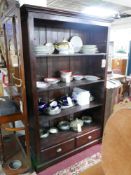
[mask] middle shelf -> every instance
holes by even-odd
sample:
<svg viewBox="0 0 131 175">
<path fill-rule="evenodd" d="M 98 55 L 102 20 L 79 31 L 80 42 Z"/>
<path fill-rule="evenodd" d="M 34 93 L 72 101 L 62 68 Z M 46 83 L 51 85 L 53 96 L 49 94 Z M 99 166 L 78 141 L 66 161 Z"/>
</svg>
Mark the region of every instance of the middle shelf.
<svg viewBox="0 0 131 175">
<path fill-rule="evenodd" d="M 56 115 L 52 115 L 42 114 L 39 115 L 40 121 L 41 122 L 47 122 L 51 120 L 53 120 L 57 118 L 73 114 L 77 112 L 84 111 L 84 110 L 98 107 L 102 106 L 102 103 L 94 101 L 92 103 L 91 101 L 89 105 L 80 106 L 78 105 L 68 108 L 69 109 L 64 109 L 61 111 L 62 112 Z"/>
<path fill-rule="evenodd" d="M 66 83 L 62 82 L 52 85 L 51 85 L 47 88 L 40 88 L 42 89 L 38 88 L 37 89 L 38 94 L 40 94 L 44 92 L 45 91 L 55 90 L 64 88 L 69 87 L 73 87 L 87 85 L 92 84 L 105 82 L 103 81 L 105 80 L 102 79 L 93 81 L 86 80 L 74 81 L 76 80 L 69 82 L 71 83 Z"/>
</svg>

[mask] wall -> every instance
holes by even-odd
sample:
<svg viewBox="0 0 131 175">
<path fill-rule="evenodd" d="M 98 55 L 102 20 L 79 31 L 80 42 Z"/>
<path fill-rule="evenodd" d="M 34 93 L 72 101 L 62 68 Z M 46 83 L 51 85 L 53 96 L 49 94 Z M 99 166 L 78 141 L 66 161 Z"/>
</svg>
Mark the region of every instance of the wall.
<svg viewBox="0 0 131 175">
<path fill-rule="evenodd" d="M 47 0 L 27 0 L 29 1 L 25 0 L 18 0 L 21 6 L 24 4 L 28 4 L 33 5 L 42 6 L 46 7 L 47 5 Z"/>
</svg>

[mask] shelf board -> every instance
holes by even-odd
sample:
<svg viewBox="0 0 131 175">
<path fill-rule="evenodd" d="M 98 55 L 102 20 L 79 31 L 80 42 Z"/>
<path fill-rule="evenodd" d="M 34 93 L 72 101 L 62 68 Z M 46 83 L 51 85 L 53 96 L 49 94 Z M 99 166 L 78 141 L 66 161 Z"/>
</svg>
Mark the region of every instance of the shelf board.
<svg viewBox="0 0 131 175">
<path fill-rule="evenodd" d="M 15 121 L 22 120 L 23 120 L 23 116 L 22 113 L 18 112 L 20 113 L 15 113 L 13 114 L 0 116 L 0 124 L 2 124 Z"/>
<path fill-rule="evenodd" d="M 64 88 L 73 87 L 85 85 L 93 84 L 103 82 L 105 81 L 101 79 L 101 80 L 92 81 L 86 80 L 82 80 L 78 81 L 74 80 L 67 84 L 62 82 L 52 85 L 51 85 L 47 88 L 40 88 L 42 89 L 38 88 L 37 89 L 38 94 L 39 93 L 43 93 L 45 91 L 55 90 Z"/>
<path fill-rule="evenodd" d="M 36 58 L 49 57 L 69 57 L 82 56 L 105 56 L 108 54 L 106 53 L 101 53 L 87 54 L 79 53 L 76 53 L 72 54 L 47 54 L 43 55 L 45 54 L 41 55 L 36 55 Z"/>
<path fill-rule="evenodd" d="M 90 133 L 96 130 L 100 130 L 102 128 L 98 125 L 96 124 L 92 124 L 90 125 L 86 125 L 82 127 L 82 132 L 76 132 L 71 130 L 67 131 L 60 131 L 56 134 L 51 134 L 46 138 L 41 139 L 41 149 L 45 149 L 54 145 L 56 145 L 60 143 L 68 140 L 72 138 L 74 138 L 86 133 Z"/>
<path fill-rule="evenodd" d="M 63 109 L 59 114 L 55 115 L 40 114 L 39 116 L 40 118 L 40 122 L 44 121 L 42 122 L 49 122 L 47 121 L 54 120 L 56 118 L 62 117 L 65 116 L 76 113 L 77 112 L 84 111 L 84 110 L 98 107 L 102 106 L 102 103 L 96 102 L 95 101 L 91 102 L 89 103 L 91 104 L 82 106 L 77 105 L 67 109 Z"/>
</svg>

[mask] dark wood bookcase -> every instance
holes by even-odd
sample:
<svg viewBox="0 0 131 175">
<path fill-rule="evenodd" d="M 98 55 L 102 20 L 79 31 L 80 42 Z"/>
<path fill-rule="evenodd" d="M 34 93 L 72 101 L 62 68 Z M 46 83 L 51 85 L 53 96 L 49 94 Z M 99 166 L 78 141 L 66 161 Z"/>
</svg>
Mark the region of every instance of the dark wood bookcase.
<svg viewBox="0 0 131 175">
<path fill-rule="evenodd" d="M 21 6 L 21 19 L 22 29 L 23 47 L 26 81 L 26 89 L 27 97 L 29 122 L 31 139 L 32 160 L 37 171 L 39 171 L 63 159 L 101 141 L 103 128 L 105 99 L 105 90 L 106 70 L 107 64 L 103 65 L 103 61 L 107 63 L 107 51 L 108 29 L 110 22 L 103 19 L 94 19 L 85 15 L 52 9 L 27 5 Z M 67 94 L 71 94 L 74 87 L 77 87 L 89 90 L 94 97 L 94 100 L 89 105 L 81 106 L 76 105 L 68 109 L 62 110 L 60 114 L 51 116 L 46 114 L 39 114 L 38 107 L 38 101 L 40 97 L 46 102 L 52 99 L 57 99 L 57 98 Z M 84 44 L 96 44 L 100 53 L 92 54 L 82 54 L 80 53 L 64 55 L 56 54 L 36 56 L 33 50 L 35 46 L 42 45 L 48 42 L 54 43 L 56 42 L 60 42 L 64 39 L 68 40 L 74 36 L 80 36 Z M 46 138 L 41 139 L 40 136 L 39 129 L 45 127 L 56 127 L 59 121 L 63 120 L 69 120 L 76 117 L 80 118 L 84 114 L 93 116 L 93 124 L 83 127 L 80 133 L 73 131 L 60 131 L 56 134 L 51 134 Z M 46 89 L 37 89 L 36 82 L 45 77 L 60 77 L 59 72 L 61 70 L 70 70 L 74 73 L 79 72 L 84 75 L 92 75 L 99 76 L 101 80 L 93 81 L 82 80 L 80 81 L 72 81 L 68 84 L 61 82 L 54 86 L 50 86 Z"/>
</svg>

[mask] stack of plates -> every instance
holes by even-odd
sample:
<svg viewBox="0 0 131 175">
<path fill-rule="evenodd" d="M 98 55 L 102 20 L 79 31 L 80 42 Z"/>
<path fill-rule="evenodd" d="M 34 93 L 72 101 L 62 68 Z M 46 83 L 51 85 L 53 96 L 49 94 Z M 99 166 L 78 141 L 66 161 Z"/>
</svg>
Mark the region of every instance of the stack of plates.
<svg viewBox="0 0 131 175">
<path fill-rule="evenodd" d="M 96 45 L 83 45 L 81 51 L 82 53 L 89 54 L 94 54 L 98 52 L 98 49 Z"/>
<path fill-rule="evenodd" d="M 39 56 L 47 54 L 52 54 L 54 51 L 54 45 L 51 43 L 47 43 L 46 45 L 42 45 L 36 46 L 34 49 L 34 53 L 35 51 L 36 56 Z"/>
</svg>

